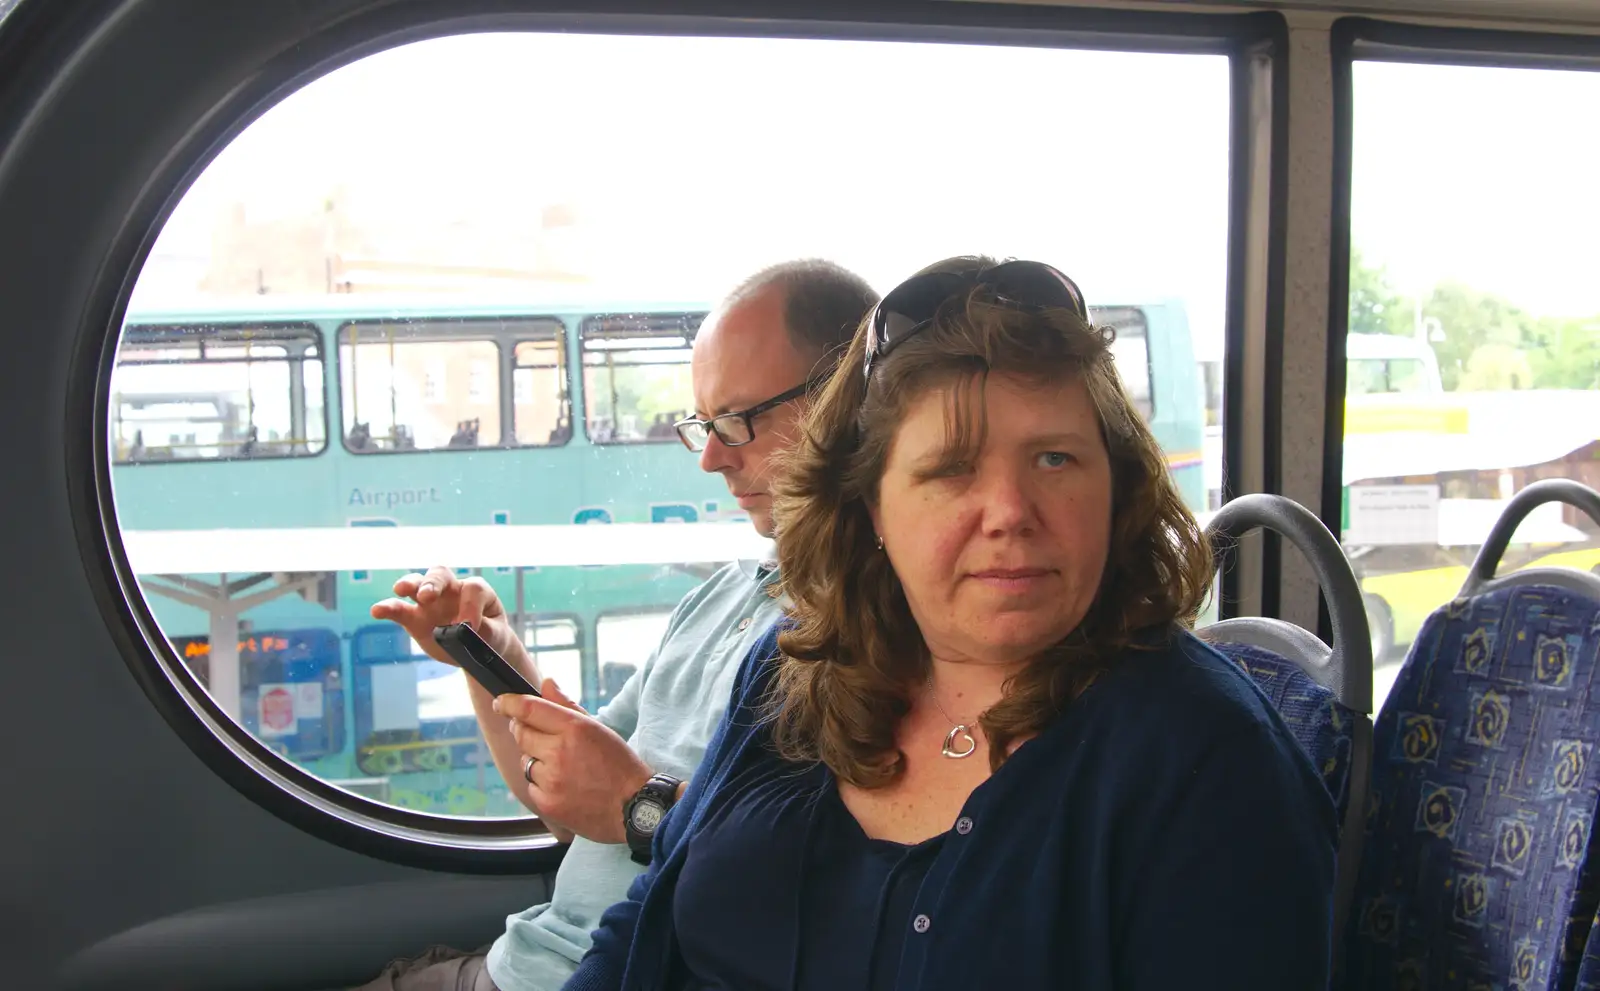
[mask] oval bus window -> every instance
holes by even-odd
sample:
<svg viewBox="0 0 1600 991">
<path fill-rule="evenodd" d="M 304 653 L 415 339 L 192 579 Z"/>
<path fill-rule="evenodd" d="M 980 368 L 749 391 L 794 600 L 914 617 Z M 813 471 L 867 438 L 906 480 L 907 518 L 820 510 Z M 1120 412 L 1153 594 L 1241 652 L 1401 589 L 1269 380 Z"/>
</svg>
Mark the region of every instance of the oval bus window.
<svg viewBox="0 0 1600 991">
<path fill-rule="evenodd" d="M 696 410 L 690 358 L 701 323 L 728 290 L 769 264 L 819 256 L 858 272 L 882 292 L 942 256 L 977 253 L 1048 260 L 1081 283 L 1099 321 L 1117 329 L 1116 359 L 1131 397 L 1163 445 L 1179 488 L 1196 513 L 1212 509 L 1220 486 L 1220 391 L 1227 248 L 1229 69 L 1225 56 L 852 41 L 507 34 L 434 39 L 371 56 L 310 83 L 266 112 L 220 152 L 176 205 L 141 272 L 125 321 L 111 383 L 109 463 L 126 556 L 174 656 L 245 735 L 312 775 L 370 799 L 445 816 L 515 816 L 527 811 L 488 758 L 463 675 L 369 612 L 407 571 L 442 563 L 489 582 L 540 671 L 600 716 L 650 658 L 675 605 L 719 566 L 768 549 L 721 480 L 678 442 L 672 422 Z M 995 158 L 992 136 L 1009 134 L 1018 153 Z"/>
</svg>

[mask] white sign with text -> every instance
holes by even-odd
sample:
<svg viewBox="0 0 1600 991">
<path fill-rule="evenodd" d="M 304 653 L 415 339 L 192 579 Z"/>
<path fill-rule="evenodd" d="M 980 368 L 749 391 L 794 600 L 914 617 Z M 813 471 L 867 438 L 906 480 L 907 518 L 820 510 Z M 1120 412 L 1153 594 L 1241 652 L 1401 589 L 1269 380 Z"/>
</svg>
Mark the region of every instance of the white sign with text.
<svg viewBox="0 0 1600 991">
<path fill-rule="evenodd" d="M 1397 545 L 1436 544 L 1439 536 L 1440 490 L 1437 485 L 1381 485 L 1377 486 L 1354 486 L 1349 489 L 1349 524 L 1343 539 L 1346 545 Z"/>
</svg>

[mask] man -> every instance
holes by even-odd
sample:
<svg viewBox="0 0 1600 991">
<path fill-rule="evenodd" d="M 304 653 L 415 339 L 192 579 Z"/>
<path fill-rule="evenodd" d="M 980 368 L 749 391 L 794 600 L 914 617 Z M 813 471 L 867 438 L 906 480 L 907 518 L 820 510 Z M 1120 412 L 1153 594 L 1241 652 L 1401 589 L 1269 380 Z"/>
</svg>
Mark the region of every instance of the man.
<svg viewBox="0 0 1600 991">
<path fill-rule="evenodd" d="M 670 808 L 699 762 L 728 701 L 734 674 L 748 649 L 779 616 L 771 563 L 754 568 L 734 563 L 720 569 L 679 604 L 655 653 L 609 704 L 591 718 L 549 679 L 540 684 L 545 699 L 507 695 L 498 700 L 469 678 L 475 712 L 497 768 L 514 793 L 570 847 L 557 873 L 551 901 L 508 918 L 507 930 L 484 955 L 435 950 L 417 960 L 396 962 L 363 991 L 489 991 L 555 991 L 574 970 L 604 909 L 622 898 L 647 859 L 656 819 Z M 706 320 L 696 337 L 691 366 L 696 420 L 678 429 L 706 472 L 719 473 L 759 534 L 773 536 L 769 487 L 774 458 L 793 442 L 806 387 L 834 365 L 876 295 L 862 279 L 827 261 L 798 261 L 770 267 L 742 283 Z M 450 663 L 430 631 L 445 622 L 471 622 L 495 649 L 533 681 L 540 680 L 532 659 L 509 625 L 501 602 L 482 579 L 460 580 L 442 566 L 397 582 L 394 597 L 372 607 L 372 615 L 400 623 L 432 657 Z"/>
</svg>

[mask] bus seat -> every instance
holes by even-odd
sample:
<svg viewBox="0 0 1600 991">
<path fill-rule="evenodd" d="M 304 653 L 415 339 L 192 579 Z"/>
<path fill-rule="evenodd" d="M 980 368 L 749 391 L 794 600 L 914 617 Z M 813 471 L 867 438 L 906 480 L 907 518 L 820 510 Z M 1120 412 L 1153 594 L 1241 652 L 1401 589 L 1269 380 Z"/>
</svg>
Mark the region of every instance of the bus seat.
<svg viewBox="0 0 1600 991">
<path fill-rule="evenodd" d="M 672 420 L 668 418 L 668 414 L 657 412 L 646 434 L 646 439 L 650 441 L 676 441 L 678 436 Z"/>
<path fill-rule="evenodd" d="M 451 448 L 475 448 L 479 446 L 480 419 L 476 418 L 458 421 L 455 432 L 446 445 Z"/>
<path fill-rule="evenodd" d="M 468 878 L 420 875 L 414 879 L 289 893 L 205 906 L 157 919 L 116 934 L 75 953 L 58 972 L 54 986 L 62 991 L 107 991 L 137 988 L 204 988 L 210 991 L 298 991 L 352 987 L 369 981 L 392 960 L 419 955 L 426 947 L 443 944 L 470 951 L 487 945 L 505 930 L 505 917 L 543 899 L 546 880 L 528 876 Z"/>
<path fill-rule="evenodd" d="M 1350 782 L 1356 727 L 1362 714 L 1349 710 L 1338 701 L 1330 690 L 1313 681 L 1299 663 L 1248 642 L 1212 642 L 1212 646 L 1240 665 L 1271 701 L 1303 748 L 1311 758 L 1334 801 L 1342 835 L 1350 801 Z"/>
<path fill-rule="evenodd" d="M 1600 702 L 1591 685 L 1600 670 L 1600 579 L 1574 570 L 1532 569 L 1496 578 L 1494 572 L 1516 526 L 1536 505 L 1556 499 L 1578 505 L 1600 523 L 1600 493 L 1565 479 L 1536 482 L 1513 497 L 1480 550 L 1459 596 L 1430 615 L 1408 653 L 1375 728 L 1371 795 L 1355 901 L 1347 927 L 1342 971 L 1350 988 L 1495 987 L 1548 991 L 1573 987 L 1600 898 L 1600 851 L 1595 850 L 1594 820 L 1600 791 Z"/>
<path fill-rule="evenodd" d="M 1241 665 L 1274 704 L 1312 760 L 1334 800 L 1340 828 L 1333 920 L 1336 961 L 1359 869 L 1372 737 L 1372 649 L 1360 587 L 1337 540 L 1313 513 L 1284 496 L 1257 493 L 1236 497 L 1217 510 L 1206 531 L 1219 560 L 1241 536 L 1259 527 L 1279 532 L 1300 549 L 1315 573 L 1332 620 L 1333 646 L 1326 645 L 1314 634 L 1288 622 L 1268 617 L 1242 617 L 1224 620 L 1198 631 L 1200 637 Z"/>
<path fill-rule="evenodd" d="M 369 424 L 365 422 L 355 422 L 347 435 L 346 442 L 347 446 L 351 451 L 358 452 L 372 450 L 373 444 Z"/>
</svg>

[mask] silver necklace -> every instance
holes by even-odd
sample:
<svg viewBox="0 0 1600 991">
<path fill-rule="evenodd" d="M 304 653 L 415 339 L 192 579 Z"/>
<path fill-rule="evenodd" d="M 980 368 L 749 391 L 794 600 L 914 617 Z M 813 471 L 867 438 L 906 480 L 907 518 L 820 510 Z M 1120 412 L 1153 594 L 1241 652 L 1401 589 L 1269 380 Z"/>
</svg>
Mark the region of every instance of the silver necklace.
<svg viewBox="0 0 1600 991">
<path fill-rule="evenodd" d="M 935 705 L 946 720 L 954 725 L 946 735 L 941 752 L 947 758 L 958 759 L 970 756 L 976 749 L 976 740 L 968 725 L 960 722 L 951 717 L 941 704 L 930 682 L 928 692 Z M 964 740 L 964 749 L 957 749 L 958 745 Z"/>
</svg>

